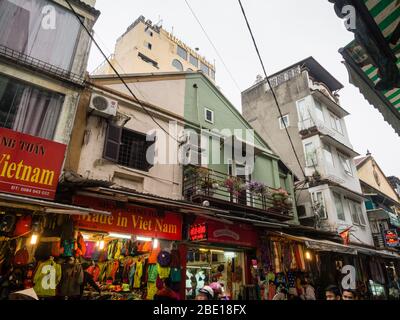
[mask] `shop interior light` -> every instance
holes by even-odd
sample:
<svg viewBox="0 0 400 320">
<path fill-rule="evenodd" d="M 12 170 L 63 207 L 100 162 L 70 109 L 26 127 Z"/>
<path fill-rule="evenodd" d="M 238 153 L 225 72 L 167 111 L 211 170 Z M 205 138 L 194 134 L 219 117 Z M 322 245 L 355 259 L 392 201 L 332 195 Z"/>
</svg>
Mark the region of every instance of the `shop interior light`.
<svg viewBox="0 0 400 320">
<path fill-rule="evenodd" d="M 157 249 L 159 244 L 159 240 L 158 239 L 154 239 L 153 242 L 153 249 Z"/>
<path fill-rule="evenodd" d="M 308 251 L 306 251 L 305 254 L 305 258 L 308 260 L 312 260 L 312 257 L 310 252 Z"/>
<path fill-rule="evenodd" d="M 136 239 L 139 241 L 149 242 L 152 241 L 152 238 L 146 237 L 137 236 Z"/>
<path fill-rule="evenodd" d="M 224 252 L 225 257 L 230 258 L 234 258 L 236 255 L 236 253 L 232 252 Z"/>
<path fill-rule="evenodd" d="M 109 233 L 108 236 L 110 237 L 122 239 L 131 239 L 131 235 L 122 234 L 116 233 Z"/>
<path fill-rule="evenodd" d="M 214 250 L 214 249 L 210 251 L 213 253 L 225 253 L 225 251 L 221 250 Z"/>
<path fill-rule="evenodd" d="M 105 244 L 104 240 L 101 240 L 99 243 L 99 249 L 102 250 L 104 249 Z"/>
<path fill-rule="evenodd" d="M 82 234 L 83 239 L 85 240 L 89 240 L 90 239 L 90 235 L 86 234 Z"/>
<path fill-rule="evenodd" d="M 34 233 L 33 233 L 31 237 L 30 244 L 33 245 L 37 244 L 38 239 L 38 235 Z"/>
</svg>

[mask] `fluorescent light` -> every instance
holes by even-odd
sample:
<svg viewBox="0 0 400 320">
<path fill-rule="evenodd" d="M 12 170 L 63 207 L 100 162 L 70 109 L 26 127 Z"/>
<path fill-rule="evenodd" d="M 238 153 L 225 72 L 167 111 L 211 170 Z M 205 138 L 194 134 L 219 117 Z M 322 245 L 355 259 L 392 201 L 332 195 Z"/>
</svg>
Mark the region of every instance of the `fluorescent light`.
<svg viewBox="0 0 400 320">
<path fill-rule="evenodd" d="M 131 239 L 131 235 L 122 234 L 116 233 L 109 233 L 108 236 L 110 237 L 124 239 Z"/>
<path fill-rule="evenodd" d="M 153 249 L 157 249 L 159 244 L 159 243 L 158 239 L 154 239 L 153 242 Z"/>
<path fill-rule="evenodd" d="M 38 239 L 38 235 L 36 234 L 32 234 L 30 242 L 31 245 L 35 245 L 36 244 Z"/>
<path fill-rule="evenodd" d="M 225 251 L 221 250 L 211 250 L 211 252 L 216 253 L 225 253 Z"/>
<path fill-rule="evenodd" d="M 224 254 L 227 258 L 228 257 L 232 258 L 236 256 L 236 253 L 232 252 L 224 252 Z"/>
<path fill-rule="evenodd" d="M 146 237 L 137 236 L 136 239 L 139 241 L 143 241 L 148 242 L 152 241 L 152 238 Z"/>
</svg>

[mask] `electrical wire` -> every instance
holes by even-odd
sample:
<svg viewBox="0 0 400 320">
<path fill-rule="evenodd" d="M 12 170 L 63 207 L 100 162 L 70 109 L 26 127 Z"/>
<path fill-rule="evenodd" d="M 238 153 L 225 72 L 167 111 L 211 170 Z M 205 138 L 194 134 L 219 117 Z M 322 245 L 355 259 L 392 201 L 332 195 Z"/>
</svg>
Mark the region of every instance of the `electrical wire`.
<svg viewBox="0 0 400 320">
<path fill-rule="evenodd" d="M 106 62 L 107 62 L 119 79 L 123 84 L 139 105 L 146 113 L 158 127 L 162 130 L 169 136 L 177 142 L 179 141 L 169 133 L 165 128 L 160 125 L 147 108 L 145 108 L 141 102 L 133 92 L 119 73 L 115 68 L 104 52 L 101 48 L 97 41 L 94 38 L 92 34 L 85 25 L 71 4 L 69 0 L 65 0 L 65 1 L 68 5 L 84 29 L 98 49 L 103 56 Z"/>
<path fill-rule="evenodd" d="M 185 0 L 185 2 L 195 19 L 198 23 L 206 37 L 214 49 L 217 55 L 221 61 L 223 65 L 233 82 L 239 91 L 240 93 L 241 91 L 241 90 L 238 84 L 234 78 L 232 74 L 229 69 L 225 63 L 223 58 L 222 57 L 211 39 L 205 29 L 194 11 L 187 0 Z"/>
<path fill-rule="evenodd" d="M 270 88 L 281 118 L 283 118 L 283 116 L 278 100 L 268 77 L 265 66 L 260 53 L 252 30 L 247 17 L 246 13 L 242 4 L 241 0 L 238 0 L 243 15 L 247 25 L 249 31 L 256 51 L 262 67 L 266 80 Z M 285 122 L 283 122 L 284 124 L 285 129 L 295 156 L 304 177 L 306 180 L 306 175 L 304 170 L 302 166 L 296 151 L 291 137 L 289 133 L 288 128 Z"/>
</svg>

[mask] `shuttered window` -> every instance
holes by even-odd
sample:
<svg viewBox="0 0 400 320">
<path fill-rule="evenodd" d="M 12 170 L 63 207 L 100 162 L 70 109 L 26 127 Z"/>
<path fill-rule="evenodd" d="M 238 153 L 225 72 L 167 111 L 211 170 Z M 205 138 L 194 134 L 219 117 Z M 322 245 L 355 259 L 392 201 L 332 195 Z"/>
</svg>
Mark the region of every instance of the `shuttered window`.
<svg viewBox="0 0 400 320">
<path fill-rule="evenodd" d="M 148 171 L 153 165 L 155 155 L 150 153 L 151 159 L 147 159 L 148 148 L 153 145 L 155 140 L 151 141 L 146 141 L 146 135 L 139 133 L 120 127 L 115 126 L 110 124 L 107 131 L 107 135 L 105 141 L 104 154 L 104 158 L 111 161 L 127 167 L 144 171 Z"/>
</svg>

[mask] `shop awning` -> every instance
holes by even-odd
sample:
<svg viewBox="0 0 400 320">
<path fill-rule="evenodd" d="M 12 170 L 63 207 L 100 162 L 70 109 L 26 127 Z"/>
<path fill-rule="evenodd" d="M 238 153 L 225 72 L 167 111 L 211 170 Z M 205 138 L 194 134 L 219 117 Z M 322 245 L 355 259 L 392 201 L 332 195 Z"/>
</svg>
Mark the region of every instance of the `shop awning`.
<svg viewBox="0 0 400 320">
<path fill-rule="evenodd" d="M 350 77 L 350 82 L 356 86 L 364 96 L 366 100 L 381 112 L 384 118 L 400 136 L 400 73 L 399 69 L 400 63 L 400 2 L 396 0 L 329 0 L 335 4 L 335 10 L 338 17 L 348 19 L 348 12 L 342 8 L 347 5 L 355 9 L 352 20 L 354 27 L 349 29 L 355 34 L 355 40 L 339 51 L 344 58 Z"/>
<path fill-rule="evenodd" d="M 400 255 L 398 253 L 387 250 L 378 250 L 370 248 L 363 247 L 352 245 L 349 246 L 353 248 L 357 251 L 357 253 L 367 254 L 365 255 L 379 256 L 384 258 L 399 259 L 400 259 Z"/>
<path fill-rule="evenodd" d="M 338 252 L 340 253 L 356 255 L 357 251 L 352 247 L 339 244 L 332 241 L 326 240 L 318 240 L 300 236 L 295 236 L 283 233 L 274 233 L 274 234 L 297 241 L 305 243 L 306 247 L 313 250 L 317 251 Z"/>
<path fill-rule="evenodd" d="M 89 208 L 82 207 L 70 205 L 37 199 L 19 196 L 8 194 L 0 193 L 0 206 L 4 207 L 13 208 L 25 209 L 44 212 L 49 213 L 59 214 L 80 215 L 96 214 L 103 215 L 111 215 L 111 212 L 106 211 L 96 210 Z"/>
</svg>

